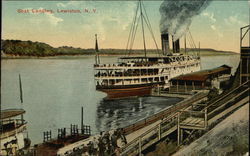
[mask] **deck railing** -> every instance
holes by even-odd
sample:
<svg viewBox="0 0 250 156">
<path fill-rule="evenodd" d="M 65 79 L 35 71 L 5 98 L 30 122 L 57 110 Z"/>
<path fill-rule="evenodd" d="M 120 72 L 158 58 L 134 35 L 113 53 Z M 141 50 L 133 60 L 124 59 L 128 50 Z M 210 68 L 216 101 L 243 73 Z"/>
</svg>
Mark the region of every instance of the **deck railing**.
<svg viewBox="0 0 250 156">
<path fill-rule="evenodd" d="M 163 68 L 170 67 L 168 68 L 175 66 L 175 67 L 179 67 L 189 65 L 191 64 L 194 65 L 198 63 L 198 60 L 191 60 L 187 61 L 177 62 L 172 62 L 168 64 L 161 63 L 145 64 L 126 64 L 128 63 L 120 64 L 95 64 L 94 67 L 96 69 L 101 69 L 103 68 L 108 69 L 112 68 L 110 69 L 122 69 L 126 68 L 137 69 L 141 69 L 143 67 L 144 69 L 157 68 L 157 69 L 161 67 L 165 67 Z"/>
<path fill-rule="evenodd" d="M 4 132 L 0 134 L 0 139 L 3 139 L 8 137 L 13 136 L 16 134 L 21 133 L 26 130 L 26 124 L 21 124 L 23 125 L 20 125 L 16 127 L 13 129 L 6 131 L 4 131 Z"/>
<path fill-rule="evenodd" d="M 148 147 L 150 146 L 176 129 L 177 118 L 177 114 L 173 114 L 173 115 L 168 117 L 163 120 L 158 124 L 145 132 L 138 137 L 133 140 L 127 144 L 123 147 L 120 149 L 122 150 L 121 155 L 136 155 L 140 153 Z"/>
</svg>

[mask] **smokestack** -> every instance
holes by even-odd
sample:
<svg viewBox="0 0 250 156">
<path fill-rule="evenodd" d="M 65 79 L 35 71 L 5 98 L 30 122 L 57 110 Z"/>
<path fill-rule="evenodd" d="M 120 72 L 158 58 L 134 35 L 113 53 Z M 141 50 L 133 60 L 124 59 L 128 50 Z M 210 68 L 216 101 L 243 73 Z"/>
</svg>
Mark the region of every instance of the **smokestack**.
<svg viewBox="0 0 250 156">
<path fill-rule="evenodd" d="M 169 37 L 168 33 L 162 33 L 161 35 L 162 47 L 163 55 L 167 55 L 169 52 Z"/>
<path fill-rule="evenodd" d="M 175 52 L 178 53 L 180 52 L 180 45 L 179 40 L 178 38 L 175 42 L 174 40 L 175 46 Z"/>
<path fill-rule="evenodd" d="M 180 46 L 179 39 L 178 39 L 174 41 L 174 36 L 172 36 L 172 45 L 173 53 L 179 53 L 180 51 Z"/>
<path fill-rule="evenodd" d="M 173 53 L 179 53 L 180 51 L 180 45 L 179 40 L 178 38 L 175 42 L 174 39 L 174 38 L 172 35 L 172 45 Z"/>
</svg>

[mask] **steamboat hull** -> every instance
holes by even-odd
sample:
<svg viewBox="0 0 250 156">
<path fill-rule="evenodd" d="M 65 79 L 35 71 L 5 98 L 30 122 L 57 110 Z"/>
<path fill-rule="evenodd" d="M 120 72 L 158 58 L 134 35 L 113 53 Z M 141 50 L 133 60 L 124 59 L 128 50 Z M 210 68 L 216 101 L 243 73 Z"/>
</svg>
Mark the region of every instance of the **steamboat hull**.
<svg viewBox="0 0 250 156">
<path fill-rule="evenodd" d="M 107 95 L 106 99 L 116 99 L 129 97 L 142 96 L 147 96 L 151 94 L 151 91 L 154 86 L 141 86 L 139 87 L 124 88 L 108 89 L 96 89 L 98 90 L 106 93 Z"/>
</svg>

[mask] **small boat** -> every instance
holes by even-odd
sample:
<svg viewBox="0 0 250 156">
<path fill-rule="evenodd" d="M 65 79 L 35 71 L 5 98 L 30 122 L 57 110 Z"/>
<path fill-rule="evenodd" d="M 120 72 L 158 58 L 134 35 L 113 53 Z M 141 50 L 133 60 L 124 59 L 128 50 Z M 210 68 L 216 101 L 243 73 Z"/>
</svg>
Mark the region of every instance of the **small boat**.
<svg viewBox="0 0 250 156">
<path fill-rule="evenodd" d="M 27 122 L 23 119 L 23 115 L 26 112 L 22 109 L 8 109 L 6 110 L 2 110 L 1 113 L 1 129 L 0 140 L 1 146 L 0 155 L 23 155 L 24 151 L 28 149 L 31 143 L 31 141 L 24 135 L 27 134 L 26 126 Z"/>
<path fill-rule="evenodd" d="M 144 30 L 143 23 L 150 27 L 150 23 L 145 12 L 146 11 L 143 7 L 142 1 L 139 1 L 135 18 L 131 28 L 132 32 L 129 36 L 133 38 L 128 40 L 132 42 L 134 39 L 135 34 L 133 34 L 136 28 L 132 28 L 133 26 L 137 27 L 138 23 L 134 22 L 141 19 L 143 36 L 144 46 L 144 56 L 134 57 L 136 56 L 119 57 L 117 63 L 107 64 L 101 64 L 100 62 L 98 46 L 97 39 L 96 35 L 96 55 L 94 67 L 95 73 L 96 89 L 103 92 L 107 93 L 107 99 L 121 98 L 135 96 L 146 96 L 151 94 L 152 88 L 158 87 L 167 88 L 170 86 L 169 81 L 172 78 L 180 75 L 189 73 L 199 71 L 201 67 L 200 64 L 200 58 L 198 54 L 194 55 L 180 54 L 180 44 L 178 38 L 175 42 L 172 38 L 173 51 L 170 51 L 169 46 L 169 35 L 167 32 L 161 34 L 162 48 L 160 55 L 155 57 L 147 56 L 145 40 L 144 35 Z M 158 47 L 155 41 L 157 51 Z M 131 46 L 131 43 L 126 44 Z M 154 38 L 154 35 L 151 36 Z M 137 16 L 139 14 L 141 16 Z M 131 48 L 129 52 L 131 52 Z"/>
</svg>

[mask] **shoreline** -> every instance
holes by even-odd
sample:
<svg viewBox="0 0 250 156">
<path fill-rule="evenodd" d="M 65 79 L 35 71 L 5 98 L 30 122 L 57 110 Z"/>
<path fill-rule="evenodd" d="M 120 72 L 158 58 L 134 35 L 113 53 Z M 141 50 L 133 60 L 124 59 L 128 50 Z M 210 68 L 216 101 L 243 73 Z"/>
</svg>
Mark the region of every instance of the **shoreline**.
<svg viewBox="0 0 250 156">
<path fill-rule="evenodd" d="M 1 55 L 1 59 L 59 59 L 66 58 L 64 59 L 69 58 L 77 58 L 77 57 L 81 58 L 86 57 L 95 56 L 95 54 L 90 54 L 74 55 L 64 55 L 48 56 L 19 56 L 9 55 L 3 54 L 5 55 Z M 199 55 L 204 56 L 215 56 L 232 55 L 240 55 L 240 53 L 225 53 L 221 52 L 223 53 L 213 54 L 215 53 L 203 54 L 202 53 Z M 124 56 L 124 54 L 102 54 L 98 56 L 104 57 L 113 56 Z M 131 54 L 131 56 L 138 56 L 143 55 L 145 54 L 141 54 L 137 53 L 138 54 Z M 149 55 L 158 55 L 156 54 L 150 53 Z"/>
</svg>

